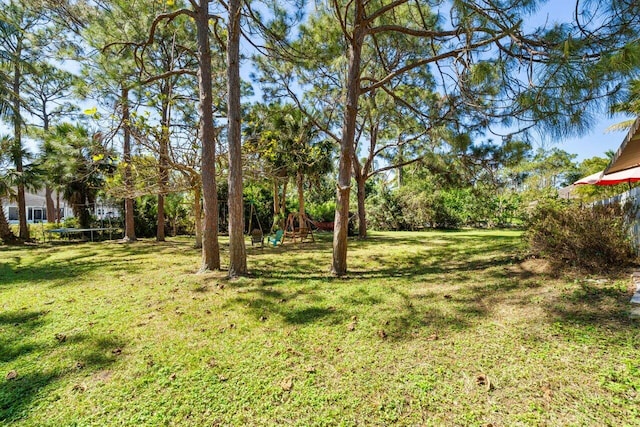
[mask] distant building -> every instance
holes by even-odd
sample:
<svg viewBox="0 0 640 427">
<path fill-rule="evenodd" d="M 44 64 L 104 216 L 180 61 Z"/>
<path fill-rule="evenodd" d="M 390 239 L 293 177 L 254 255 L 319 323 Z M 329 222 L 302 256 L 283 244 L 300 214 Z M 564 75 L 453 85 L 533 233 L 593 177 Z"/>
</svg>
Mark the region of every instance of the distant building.
<svg viewBox="0 0 640 427">
<path fill-rule="evenodd" d="M 50 215 L 47 214 L 45 192 L 43 190 L 35 193 L 25 192 L 25 202 L 27 214 L 27 219 L 28 223 L 34 223 L 47 222 Z M 19 220 L 17 201 L 4 199 L 2 204 L 6 217 L 10 224 L 18 224 Z M 61 220 L 68 217 L 72 217 L 73 213 L 67 202 L 61 196 L 54 192 L 52 196 L 55 204 L 60 212 L 60 216 Z"/>
<path fill-rule="evenodd" d="M 50 217 L 53 222 L 53 217 L 47 213 L 45 191 L 42 190 L 34 193 L 29 192 L 25 193 L 25 202 L 27 214 L 27 223 L 33 223 L 49 222 Z M 112 203 L 109 203 L 99 200 L 95 205 L 91 206 L 90 211 L 98 220 L 105 220 L 120 217 L 120 209 Z M 54 192 L 52 196 L 54 204 L 60 213 L 60 220 L 73 217 L 73 210 L 69 203 L 63 198 L 61 194 Z M 19 219 L 17 201 L 4 199 L 2 205 L 6 217 L 10 224 L 19 224 Z"/>
</svg>

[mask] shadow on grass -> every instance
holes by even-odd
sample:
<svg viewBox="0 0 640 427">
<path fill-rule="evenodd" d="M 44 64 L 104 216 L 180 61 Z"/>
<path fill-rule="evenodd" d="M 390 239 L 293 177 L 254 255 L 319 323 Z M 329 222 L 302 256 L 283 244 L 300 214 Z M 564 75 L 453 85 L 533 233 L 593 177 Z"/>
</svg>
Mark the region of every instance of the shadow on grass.
<svg viewBox="0 0 640 427">
<path fill-rule="evenodd" d="M 38 328 L 43 324 L 42 317 L 47 313 L 42 311 L 14 311 L 12 312 L 0 313 L 0 328 L 3 332 L 0 335 L 0 362 L 6 363 L 10 362 L 23 355 L 41 349 L 41 345 L 30 342 L 25 342 L 34 332 Z"/>
<path fill-rule="evenodd" d="M 638 330 L 638 323 L 629 317 L 630 303 L 630 295 L 626 289 L 605 284 L 582 282 L 576 288 L 561 294 L 549 301 L 546 308 L 550 316 L 554 321 L 568 325 L 591 326 L 601 327 L 610 330 L 619 330 L 621 328 Z"/>
<path fill-rule="evenodd" d="M 89 336 L 82 334 L 75 334 L 60 340 L 55 337 L 44 336 L 40 329 L 47 323 L 44 318 L 47 312 L 33 311 L 0 313 L 0 362 L 7 364 L 11 371 L 1 373 L 0 382 L 0 424 L 7 424 L 27 418 L 32 402 L 37 398 L 42 399 L 42 393 L 55 392 L 55 383 L 81 368 L 90 371 L 103 369 L 115 362 L 124 345 L 123 341 L 113 336 Z M 57 361 L 69 359 L 66 354 L 76 363 L 72 366 L 60 366 Z M 56 360 L 51 361 L 48 353 L 57 353 Z M 36 363 L 40 360 L 47 363 Z"/>
<path fill-rule="evenodd" d="M 58 253 L 60 249 L 47 246 L 38 247 L 31 246 L 20 247 L 19 252 L 25 255 L 13 255 L 16 248 L 12 248 L 11 253 L 6 262 L 0 262 L 0 289 L 26 283 L 46 283 L 63 279 L 73 279 L 98 271 L 105 273 L 134 273 L 139 272 L 139 266 L 134 265 L 137 257 L 153 255 L 164 256 L 175 255 L 177 250 L 184 253 L 192 249 L 187 242 L 158 242 L 144 241 L 139 243 L 128 244 L 111 242 L 80 243 L 74 246 L 64 247 L 66 257 L 52 259 L 53 255 Z M 0 251 L 0 258 L 3 252 L 9 252 L 7 247 Z M 60 284 L 65 285 L 73 282 L 70 280 Z"/>
<path fill-rule="evenodd" d="M 244 307 L 255 319 L 277 317 L 287 324 L 294 325 L 300 325 L 312 323 L 321 323 L 331 325 L 341 323 L 348 319 L 348 314 L 342 310 L 327 304 L 324 297 L 319 293 L 317 284 L 290 291 L 273 289 L 267 286 L 263 286 L 239 288 L 242 292 L 237 296 L 230 299 L 224 304 L 222 308 L 239 307 Z"/>
</svg>

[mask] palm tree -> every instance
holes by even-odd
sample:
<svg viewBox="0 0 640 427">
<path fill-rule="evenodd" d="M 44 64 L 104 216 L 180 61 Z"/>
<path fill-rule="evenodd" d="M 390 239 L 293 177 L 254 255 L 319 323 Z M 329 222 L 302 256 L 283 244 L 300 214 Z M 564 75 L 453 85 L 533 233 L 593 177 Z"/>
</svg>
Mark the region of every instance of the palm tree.
<svg viewBox="0 0 640 427">
<path fill-rule="evenodd" d="M 50 133 L 46 135 L 41 148 L 42 156 L 40 166 L 46 175 L 49 181 L 62 190 L 63 196 L 70 204 L 76 217 L 82 227 L 89 228 L 91 220 L 91 213 L 89 207 L 95 203 L 98 192 L 103 185 L 103 179 L 102 166 L 110 161 L 103 151 L 101 146 L 89 135 L 89 131 L 85 127 L 64 123 L 53 127 Z"/>
</svg>

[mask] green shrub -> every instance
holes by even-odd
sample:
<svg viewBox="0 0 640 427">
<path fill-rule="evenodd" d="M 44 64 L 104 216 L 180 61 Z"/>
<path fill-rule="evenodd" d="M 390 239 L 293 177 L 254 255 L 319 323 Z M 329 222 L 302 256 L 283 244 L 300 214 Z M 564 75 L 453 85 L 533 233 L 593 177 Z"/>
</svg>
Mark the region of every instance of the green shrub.
<svg viewBox="0 0 640 427">
<path fill-rule="evenodd" d="M 62 220 L 61 224 L 63 228 L 79 228 L 80 225 L 78 219 L 75 217 L 67 217 Z"/>
<path fill-rule="evenodd" d="M 307 205 L 305 209 L 308 216 L 317 221 L 333 221 L 335 216 L 335 212 L 336 206 L 335 200 L 332 200 L 321 203 L 314 203 L 312 202 Z"/>
<path fill-rule="evenodd" d="M 404 223 L 402 206 L 396 192 L 384 189 L 371 195 L 366 199 L 367 225 L 372 229 L 379 230 L 406 230 L 408 226 Z"/>
<path fill-rule="evenodd" d="M 629 236 L 629 227 L 628 218 L 635 218 L 634 212 L 618 205 L 588 207 L 557 200 L 543 202 L 536 206 L 527 221 L 525 237 L 531 254 L 546 258 L 549 262 L 552 269 L 556 270 L 568 266 L 591 272 L 602 272 L 613 266 L 622 266 L 634 260 L 634 252 Z"/>
</svg>

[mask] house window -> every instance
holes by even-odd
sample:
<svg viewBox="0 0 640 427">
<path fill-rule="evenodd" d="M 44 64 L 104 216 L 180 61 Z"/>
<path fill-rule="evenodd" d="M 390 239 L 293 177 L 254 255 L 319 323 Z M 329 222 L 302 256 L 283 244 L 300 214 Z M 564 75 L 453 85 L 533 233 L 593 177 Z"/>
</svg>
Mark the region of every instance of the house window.
<svg viewBox="0 0 640 427">
<path fill-rule="evenodd" d="M 19 219 L 18 216 L 18 208 L 16 207 L 9 207 L 8 214 L 9 218 L 7 219 L 11 221 L 16 221 Z"/>
<path fill-rule="evenodd" d="M 43 209 L 41 208 L 34 208 L 33 211 L 33 221 L 36 222 L 42 222 L 43 218 Z"/>
</svg>

